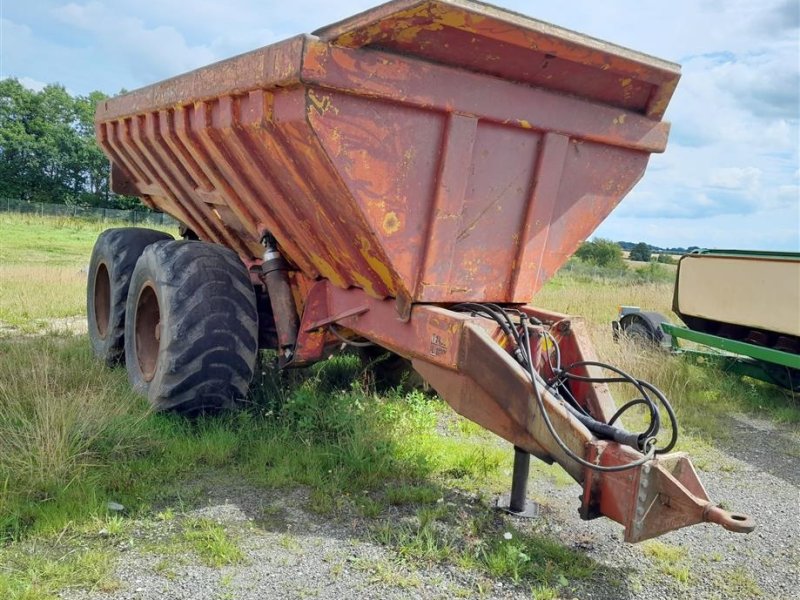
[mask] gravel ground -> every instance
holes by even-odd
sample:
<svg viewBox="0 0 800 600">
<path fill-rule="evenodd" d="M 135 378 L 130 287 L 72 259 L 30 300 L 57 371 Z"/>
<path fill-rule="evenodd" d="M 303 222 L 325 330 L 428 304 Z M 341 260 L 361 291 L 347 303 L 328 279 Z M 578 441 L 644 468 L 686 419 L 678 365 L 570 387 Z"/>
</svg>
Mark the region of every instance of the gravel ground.
<svg viewBox="0 0 800 600">
<path fill-rule="evenodd" d="M 18 327 L 0 321 L 0 337 L 30 337 L 34 335 L 41 335 L 49 333 L 64 334 L 83 335 L 87 333 L 88 327 L 86 317 L 82 316 L 46 319 L 40 319 L 35 322 L 39 328 L 36 333 L 22 333 Z"/>
<path fill-rule="evenodd" d="M 391 549 L 374 543 L 369 532 L 374 521 L 352 513 L 328 519 L 307 511 L 307 494 L 303 489 L 263 491 L 232 481 L 223 473 L 213 473 L 209 481 L 201 482 L 200 506 L 186 515 L 211 518 L 235 536 L 246 557 L 241 564 L 216 568 L 204 566 L 198 558 L 184 552 L 164 553 L 182 516 L 171 522 L 138 521 L 130 535 L 114 542 L 122 553 L 116 571 L 120 588 L 110 593 L 70 590 L 61 596 L 68 600 L 103 600 L 315 598 L 326 599 L 357 598 L 531 598 L 531 584 L 519 585 L 451 565 L 402 562 Z M 713 525 L 700 525 L 661 536 L 658 543 L 679 549 L 676 561 L 658 560 L 646 544 L 623 544 L 621 527 L 605 518 L 583 523 L 576 514 L 578 487 L 558 485 L 543 477 L 530 482 L 529 495 L 543 506 L 540 519 L 515 523 L 518 528 L 549 534 L 597 562 L 597 570 L 589 581 L 574 581 L 560 592 L 563 598 L 597 599 L 748 598 L 797 598 L 800 587 L 800 521 L 798 517 L 800 436 L 766 421 L 740 416 L 732 421 L 735 445 L 709 460 L 701 476 L 712 498 L 754 517 L 759 527 L 750 535 L 735 535 Z M 478 498 L 453 491 L 444 499 L 463 515 L 482 510 Z M 390 520 L 408 518 L 408 509 L 388 508 Z M 683 584 L 673 569 L 685 569 L 692 575 Z"/>
</svg>

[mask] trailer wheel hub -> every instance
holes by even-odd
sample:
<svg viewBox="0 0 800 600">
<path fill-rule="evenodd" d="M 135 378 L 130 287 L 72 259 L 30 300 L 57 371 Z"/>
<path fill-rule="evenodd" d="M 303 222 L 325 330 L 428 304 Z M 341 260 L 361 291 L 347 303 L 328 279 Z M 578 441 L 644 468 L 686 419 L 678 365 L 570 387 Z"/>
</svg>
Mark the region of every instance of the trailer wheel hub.
<svg viewBox="0 0 800 600">
<path fill-rule="evenodd" d="M 143 378 L 148 382 L 152 380 L 155 374 L 160 344 L 160 311 L 157 296 L 153 287 L 148 284 L 142 288 L 136 307 L 135 338 L 137 359 Z"/>
</svg>

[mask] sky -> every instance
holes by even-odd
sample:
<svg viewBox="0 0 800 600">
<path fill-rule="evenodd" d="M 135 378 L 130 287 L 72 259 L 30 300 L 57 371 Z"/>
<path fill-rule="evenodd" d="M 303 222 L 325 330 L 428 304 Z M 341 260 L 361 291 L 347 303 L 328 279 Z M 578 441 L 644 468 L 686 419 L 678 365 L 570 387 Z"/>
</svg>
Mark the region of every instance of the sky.
<svg viewBox="0 0 800 600">
<path fill-rule="evenodd" d="M 800 3 L 796 0 L 675 0 L 668 2 L 617 0 L 573 0 L 561 2 L 494 0 L 499 6 L 681 64 L 683 75 L 665 118 L 673 124 L 667 152 L 652 157 L 646 175 L 595 233 L 614 240 L 643 241 L 659 246 L 690 246 L 800 251 L 800 49 Z M 35 90 L 48 83 L 62 83 L 72 94 L 86 94 L 96 89 L 109 93 L 132 89 L 334 22 L 377 4 L 377 0 L 223 0 L 75 0 L 0 0 L 0 78 L 13 77 Z"/>
</svg>

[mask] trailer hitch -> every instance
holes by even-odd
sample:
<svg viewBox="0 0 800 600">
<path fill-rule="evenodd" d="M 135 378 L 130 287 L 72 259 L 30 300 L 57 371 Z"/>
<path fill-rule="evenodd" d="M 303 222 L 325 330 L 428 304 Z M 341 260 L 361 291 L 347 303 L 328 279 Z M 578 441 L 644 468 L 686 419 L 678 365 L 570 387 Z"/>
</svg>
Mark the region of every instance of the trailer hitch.
<svg viewBox="0 0 800 600">
<path fill-rule="evenodd" d="M 658 536 L 669 531 L 703 522 L 715 523 L 734 533 L 748 533 L 754 530 L 756 524 L 748 516 L 727 511 L 711 501 L 686 453 L 678 452 L 651 460 L 631 471 L 616 472 L 600 472 L 586 469 L 580 511 L 582 519 L 591 519 L 601 516 L 607 516 L 625 525 L 625 542 L 638 542 Z M 598 465 L 611 466 L 631 461 L 639 454 L 627 447 L 603 441 L 587 444 L 587 458 Z"/>
</svg>

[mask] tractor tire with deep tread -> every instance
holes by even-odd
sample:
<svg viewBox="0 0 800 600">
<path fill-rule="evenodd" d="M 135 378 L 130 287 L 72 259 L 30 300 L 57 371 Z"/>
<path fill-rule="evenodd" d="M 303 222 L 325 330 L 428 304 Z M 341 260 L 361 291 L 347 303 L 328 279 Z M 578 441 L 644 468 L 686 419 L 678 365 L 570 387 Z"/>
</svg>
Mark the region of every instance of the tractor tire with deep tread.
<svg viewBox="0 0 800 600">
<path fill-rule="evenodd" d="M 198 241 L 172 241 L 154 244 L 146 249 L 138 261 L 132 277 L 127 304 L 125 356 L 129 378 L 134 389 L 146 396 L 155 410 L 168 410 L 190 415 L 230 408 L 246 396 L 256 363 L 258 328 L 255 293 L 247 269 L 234 252 L 221 246 Z"/>
<path fill-rule="evenodd" d="M 174 239 L 168 234 L 144 228 L 116 228 L 103 231 L 97 239 L 93 249 L 88 270 L 87 297 L 88 334 L 94 354 L 111 367 L 124 360 L 124 342 L 125 310 L 130 280 L 138 259 L 147 246 L 158 241 Z"/>
</svg>

